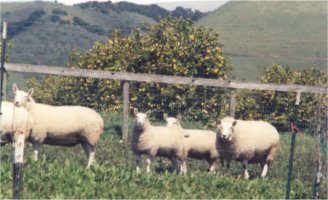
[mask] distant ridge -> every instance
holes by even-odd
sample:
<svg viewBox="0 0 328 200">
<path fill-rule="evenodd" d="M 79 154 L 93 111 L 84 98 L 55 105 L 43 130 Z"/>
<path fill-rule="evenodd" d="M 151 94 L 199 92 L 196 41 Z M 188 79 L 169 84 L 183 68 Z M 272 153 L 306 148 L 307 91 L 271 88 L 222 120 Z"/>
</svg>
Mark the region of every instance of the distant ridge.
<svg viewBox="0 0 328 200">
<path fill-rule="evenodd" d="M 1 3 L 1 19 L 7 21 L 9 25 L 8 35 L 11 41 L 15 44 L 13 49 L 8 49 L 10 62 L 60 66 L 64 66 L 71 51 L 75 49 L 82 51 L 88 50 L 95 41 L 99 41 L 106 40 L 111 37 L 113 30 L 117 29 L 124 34 L 128 34 L 136 27 L 143 29 L 146 23 L 150 24 L 155 23 L 159 16 L 165 17 L 170 15 L 188 17 L 192 18 L 195 20 L 199 19 L 207 13 L 195 12 L 188 9 L 178 8 L 177 10 L 170 12 L 156 5 L 142 5 L 125 2 L 114 3 L 110 2 L 89 2 L 68 6 L 58 3 L 35 1 L 36 2 L 16 3 Z"/>
<path fill-rule="evenodd" d="M 259 75 L 263 67 L 275 64 L 280 64 L 293 67 L 297 69 L 303 69 L 309 67 L 316 67 L 327 68 L 327 2 L 314 2 L 310 1 L 286 2 L 279 1 L 275 2 L 257 2 L 259 1 L 246 2 L 231 1 L 199 20 L 196 24 L 208 26 L 212 28 L 219 33 L 222 41 L 225 46 L 224 51 L 231 59 L 238 79 L 255 80 Z"/>
</svg>

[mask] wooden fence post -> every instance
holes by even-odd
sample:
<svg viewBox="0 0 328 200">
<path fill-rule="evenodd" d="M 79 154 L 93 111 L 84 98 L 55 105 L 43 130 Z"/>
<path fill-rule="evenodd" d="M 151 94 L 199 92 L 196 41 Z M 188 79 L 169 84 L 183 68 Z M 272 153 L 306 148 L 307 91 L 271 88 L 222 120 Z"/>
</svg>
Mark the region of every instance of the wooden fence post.
<svg viewBox="0 0 328 200">
<path fill-rule="evenodd" d="M 6 71 L 3 75 L 3 84 L 2 88 L 3 86 L 2 91 L 2 96 L 3 94 L 2 99 L 3 100 L 8 100 L 7 97 L 7 74 Z"/>
<path fill-rule="evenodd" d="M 229 106 L 230 112 L 229 116 L 233 118 L 235 118 L 236 102 L 236 93 L 234 89 L 231 89 L 230 94 L 230 101 Z"/>
<path fill-rule="evenodd" d="M 13 153 L 14 158 L 13 159 L 13 199 L 20 199 L 21 193 L 21 185 L 23 173 L 22 172 L 23 166 L 24 148 L 25 140 L 25 136 L 24 132 L 20 131 L 16 131 L 14 135 L 14 141 L 13 139 L 14 144 Z"/>
<path fill-rule="evenodd" d="M 1 101 L 2 103 L 3 93 L 3 86 L 5 70 L 4 66 L 5 60 L 6 43 L 7 27 L 7 23 L 5 22 L 3 22 L 3 28 L 2 37 L 1 58 L 0 75 L 0 103 Z M 0 116 L 1 114 L 1 103 L 0 104 Z"/>
<path fill-rule="evenodd" d="M 129 82 L 125 81 L 123 81 L 123 106 L 122 129 L 122 140 L 126 143 L 128 142 L 128 138 L 129 124 Z"/>
</svg>

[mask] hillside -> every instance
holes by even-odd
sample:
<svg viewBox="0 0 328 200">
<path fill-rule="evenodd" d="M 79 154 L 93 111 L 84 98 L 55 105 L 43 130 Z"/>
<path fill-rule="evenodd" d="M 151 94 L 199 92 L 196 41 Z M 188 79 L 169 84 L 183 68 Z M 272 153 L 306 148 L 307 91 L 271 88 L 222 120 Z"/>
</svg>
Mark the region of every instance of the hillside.
<svg viewBox="0 0 328 200">
<path fill-rule="evenodd" d="M 14 48 L 8 50 L 11 62 L 36 64 L 57 65 L 64 65 L 71 50 L 75 48 L 79 50 L 88 50 L 96 40 L 103 40 L 109 37 L 114 29 L 118 29 L 125 33 L 130 32 L 133 28 L 142 26 L 146 23 L 155 23 L 151 18 L 131 12 L 120 12 L 110 11 L 106 14 L 93 9 L 82 9 L 77 6 L 67 6 L 60 4 L 45 2 L 30 2 L 26 3 L 1 3 L 1 10 L 2 20 L 6 20 L 9 24 L 8 31 L 9 38 L 14 42 Z"/>
<path fill-rule="evenodd" d="M 55 65 L 64 66 L 71 51 L 75 49 L 82 51 L 88 50 L 95 41 L 105 40 L 111 37 L 112 32 L 116 29 L 122 32 L 122 34 L 129 34 L 134 28 L 138 27 L 142 29 L 146 23 L 150 24 L 154 23 L 161 17 L 166 17 L 171 15 L 176 16 L 190 17 L 196 20 L 205 15 L 204 13 L 181 8 L 171 12 L 164 9 L 156 5 L 141 5 L 125 2 L 114 3 L 110 2 L 89 2 L 68 6 L 58 3 L 45 2 L 35 1 L 36 2 L 16 3 L 1 3 L 1 18 L 9 23 L 8 37 L 14 44 L 14 48 L 8 50 L 10 62 L 46 65 Z"/>
<path fill-rule="evenodd" d="M 313 66 L 327 68 L 327 2 L 306 2 L 302 1 L 298 2 L 257 2 L 231 1 L 199 20 L 196 24 L 208 26 L 212 28 L 219 33 L 222 41 L 225 45 L 224 50 L 226 54 L 230 57 L 238 79 L 254 80 L 258 77 L 263 67 L 274 64 L 280 64 L 293 67 L 297 69 L 302 69 Z"/>
</svg>

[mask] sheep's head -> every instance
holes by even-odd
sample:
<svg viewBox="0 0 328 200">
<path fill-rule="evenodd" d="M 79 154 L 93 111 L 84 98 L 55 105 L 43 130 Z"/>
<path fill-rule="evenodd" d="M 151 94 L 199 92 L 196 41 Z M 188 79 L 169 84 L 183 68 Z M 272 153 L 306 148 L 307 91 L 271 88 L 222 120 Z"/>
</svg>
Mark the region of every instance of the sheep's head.
<svg viewBox="0 0 328 200">
<path fill-rule="evenodd" d="M 145 124 L 149 122 L 149 117 L 151 113 L 151 111 L 150 110 L 145 113 L 139 113 L 137 108 L 134 108 L 135 122 L 135 126 L 139 127 L 137 128 L 142 128 L 146 125 Z"/>
<path fill-rule="evenodd" d="M 14 97 L 14 104 L 17 106 L 23 106 L 28 102 L 29 102 L 33 101 L 32 96 L 34 92 L 34 89 L 32 88 L 27 92 L 23 91 L 18 89 L 17 85 L 14 82 L 13 87 L 13 92 L 15 96 Z"/>
<path fill-rule="evenodd" d="M 173 125 L 177 125 L 180 126 L 181 116 L 179 115 L 178 114 L 177 118 L 173 117 L 167 117 L 169 116 L 165 113 L 163 116 L 165 121 L 166 121 L 166 126 L 169 127 Z"/>
<path fill-rule="evenodd" d="M 234 120 L 232 121 L 226 120 L 220 120 L 218 117 L 217 122 L 217 131 L 218 137 L 220 140 L 221 141 L 231 141 L 232 139 L 233 130 L 238 121 Z"/>
</svg>

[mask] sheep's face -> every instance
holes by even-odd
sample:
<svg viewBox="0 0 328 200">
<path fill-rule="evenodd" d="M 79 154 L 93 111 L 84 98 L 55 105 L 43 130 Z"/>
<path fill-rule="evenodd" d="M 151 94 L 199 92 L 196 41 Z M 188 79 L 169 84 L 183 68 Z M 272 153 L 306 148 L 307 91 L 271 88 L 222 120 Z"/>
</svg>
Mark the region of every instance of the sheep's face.
<svg viewBox="0 0 328 200">
<path fill-rule="evenodd" d="M 16 106 L 21 106 L 27 102 L 28 100 L 28 96 L 26 92 L 22 91 L 17 91 L 15 94 L 14 102 Z"/>
<path fill-rule="evenodd" d="M 15 96 L 14 99 L 14 104 L 17 106 L 23 106 L 27 103 L 25 102 L 30 102 L 33 94 L 34 93 L 34 89 L 33 88 L 31 89 L 27 92 L 20 90 L 18 88 L 16 84 L 14 84 L 13 87 L 13 92 Z"/>
<path fill-rule="evenodd" d="M 140 127 L 138 128 L 143 128 L 148 121 L 149 117 L 151 112 L 149 111 L 148 111 L 145 113 L 138 113 L 138 111 L 135 107 L 134 111 L 135 117 L 135 126 Z"/>
<path fill-rule="evenodd" d="M 217 122 L 217 130 L 218 138 L 222 141 L 230 141 L 232 140 L 232 136 L 234 127 L 237 123 L 237 121 L 222 121 L 218 119 Z"/>
<path fill-rule="evenodd" d="M 175 125 L 181 126 L 180 125 L 181 116 L 179 115 L 178 114 L 177 118 L 173 117 L 168 117 L 168 115 L 166 114 L 162 115 L 164 116 L 164 120 L 166 121 L 166 126 L 169 127 Z"/>
<path fill-rule="evenodd" d="M 179 123 L 177 119 L 173 117 L 168 117 L 166 120 L 166 126 L 169 127 L 174 125 L 178 125 Z"/>
</svg>

